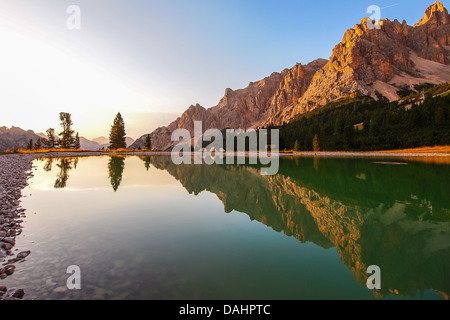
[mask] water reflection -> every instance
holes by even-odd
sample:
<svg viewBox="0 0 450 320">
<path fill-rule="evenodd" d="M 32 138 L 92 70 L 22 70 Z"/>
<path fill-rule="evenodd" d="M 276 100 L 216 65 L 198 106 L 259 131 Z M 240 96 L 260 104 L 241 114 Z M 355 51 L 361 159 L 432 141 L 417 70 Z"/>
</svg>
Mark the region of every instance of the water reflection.
<svg viewBox="0 0 450 320">
<path fill-rule="evenodd" d="M 120 156 L 111 156 L 109 161 L 108 164 L 108 169 L 110 182 L 112 187 L 115 192 L 117 191 L 121 183 L 123 175 L 123 173 L 125 165 L 125 158 Z"/>
<path fill-rule="evenodd" d="M 58 162 L 57 166 L 59 169 L 56 180 L 54 186 L 57 189 L 61 189 L 66 187 L 68 179 L 69 179 L 69 171 L 73 169 L 74 168 L 76 169 L 78 162 L 78 158 L 61 158 L 63 159 L 59 159 L 59 164 Z M 52 164 L 53 160 L 49 159 L 46 164 L 44 168 L 45 171 L 51 171 L 52 167 Z"/>
<path fill-rule="evenodd" d="M 190 193 L 197 194 L 203 191 L 214 192 L 223 203 L 227 213 L 235 210 L 246 213 L 253 220 L 257 220 L 278 231 L 297 238 L 301 242 L 312 242 L 325 248 L 336 247 L 342 261 L 352 272 L 359 283 L 365 284 L 367 277 L 366 268 L 371 265 L 379 265 L 382 271 L 382 289 L 374 293 L 378 298 L 393 294 L 413 297 L 427 289 L 434 289 L 448 299 L 450 291 L 450 202 L 447 192 L 450 179 L 450 166 L 409 162 L 408 166 L 380 165 L 367 160 L 347 159 L 283 159 L 280 166 L 280 173 L 275 176 L 261 176 L 258 169 L 247 166 L 232 166 L 218 165 L 206 166 L 186 165 L 176 166 L 168 159 L 155 157 L 151 159 L 152 166 L 170 172 Z"/>
<path fill-rule="evenodd" d="M 271 176 L 261 176 L 258 166 L 242 165 L 174 165 L 169 157 L 140 157 L 147 172 L 151 166 L 169 173 L 191 194 L 197 195 L 204 191 L 215 194 L 223 203 L 225 212 L 239 211 L 277 231 L 296 238 L 300 243 L 311 242 L 326 249 L 335 247 L 341 260 L 361 285 L 365 285 L 367 278 L 366 270 L 369 265 L 379 265 L 382 271 L 382 289 L 374 292 L 376 297 L 384 297 L 391 294 L 414 297 L 428 289 L 433 289 L 447 299 L 450 292 L 450 201 L 448 195 L 448 182 L 450 178 L 450 166 L 443 164 L 421 163 L 407 161 L 408 165 L 381 164 L 367 159 L 330 159 L 308 158 L 281 159 L 279 175 Z M 118 190 L 123 178 L 126 158 L 112 155 L 108 162 L 109 181 L 114 191 Z M 59 159 L 57 166 L 59 170 L 55 188 L 63 188 L 67 183 L 70 170 L 76 168 L 77 159 Z M 44 170 L 51 170 L 53 160 L 48 159 Z"/>
<path fill-rule="evenodd" d="M 141 157 L 141 160 L 145 161 L 144 162 L 144 164 L 147 172 L 150 168 L 151 161 L 151 157 L 149 156 L 145 156 L 147 157 Z"/>
<path fill-rule="evenodd" d="M 54 158 L 48 158 L 46 161 L 46 163 L 43 168 L 45 172 L 50 172 L 52 170 L 52 166 L 53 164 Z"/>
</svg>

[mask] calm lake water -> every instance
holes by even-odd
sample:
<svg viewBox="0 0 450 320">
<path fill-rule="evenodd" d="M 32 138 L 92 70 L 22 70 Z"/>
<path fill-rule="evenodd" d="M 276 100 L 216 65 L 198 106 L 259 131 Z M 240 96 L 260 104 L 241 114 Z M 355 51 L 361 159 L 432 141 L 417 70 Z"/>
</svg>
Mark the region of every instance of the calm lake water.
<svg viewBox="0 0 450 320">
<path fill-rule="evenodd" d="M 263 177 L 256 166 L 239 165 L 174 165 L 169 157 L 92 157 L 36 160 L 30 186 L 23 191 L 22 205 L 27 211 L 22 234 L 17 237 L 16 249 L 33 251 L 1 285 L 24 287 L 28 299 L 355 299 L 443 299 L 450 294 L 450 199 L 449 195 L 450 165 L 402 161 L 402 165 L 369 159 L 322 159 L 305 158 L 281 159 L 279 175 Z M 377 264 L 381 270 L 381 289 L 373 291 L 366 288 L 367 268 Z M 81 269 L 81 290 L 67 290 L 67 266 L 76 265 Z"/>
</svg>

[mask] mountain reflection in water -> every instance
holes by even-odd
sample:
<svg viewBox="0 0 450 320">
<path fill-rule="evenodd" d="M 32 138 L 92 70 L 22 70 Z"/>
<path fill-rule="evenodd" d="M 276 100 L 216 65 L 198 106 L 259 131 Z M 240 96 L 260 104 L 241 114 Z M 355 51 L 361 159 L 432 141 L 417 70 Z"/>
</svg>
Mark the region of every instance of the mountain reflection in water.
<svg viewBox="0 0 450 320">
<path fill-rule="evenodd" d="M 375 296 L 382 297 L 393 294 L 413 297 L 427 289 L 432 289 L 448 299 L 450 288 L 450 201 L 448 195 L 448 182 L 450 178 L 450 165 L 406 161 L 407 165 L 391 165 L 365 159 L 281 158 L 279 174 L 272 176 L 261 176 L 258 166 L 242 165 L 174 165 L 169 157 L 140 157 L 147 172 L 151 166 L 168 172 L 190 193 L 196 195 L 204 191 L 212 192 L 221 200 L 227 213 L 234 210 L 245 213 L 253 220 L 261 222 L 274 230 L 296 238 L 300 243 L 311 242 L 323 248 L 335 247 L 342 261 L 351 271 L 358 282 L 365 285 L 368 275 L 366 271 L 369 265 L 379 265 L 382 273 L 382 289 L 374 291 Z M 118 192 L 124 171 L 126 158 L 111 156 L 108 163 L 109 178 L 113 190 Z M 64 188 L 69 177 L 68 172 L 76 167 L 76 159 L 49 159 L 45 168 L 51 168 L 52 161 L 57 161 L 60 169 L 54 188 Z"/>
</svg>

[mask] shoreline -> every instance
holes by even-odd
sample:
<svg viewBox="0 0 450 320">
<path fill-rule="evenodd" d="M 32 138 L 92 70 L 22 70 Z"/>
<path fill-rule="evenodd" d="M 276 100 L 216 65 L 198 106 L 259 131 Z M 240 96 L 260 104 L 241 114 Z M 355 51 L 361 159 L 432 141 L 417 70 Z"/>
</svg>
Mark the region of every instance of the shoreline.
<svg viewBox="0 0 450 320">
<path fill-rule="evenodd" d="M 225 152 L 222 154 L 217 154 L 217 156 L 233 156 L 256 157 L 319 157 L 342 158 L 349 157 L 353 158 L 357 157 L 366 158 L 382 157 L 393 158 L 430 158 L 434 157 L 441 158 L 450 158 L 450 151 L 439 152 L 435 151 L 395 150 L 391 151 L 372 151 L 368 152 L 356 151 L 326 151 L 314 152 L 310 151 L 306 152 L 274 152 L 270 153 L 252 152 Z M 124 151 L 117 152 L 113 151 L 109 152 L 101 151 L 65 151 L 61 152 L 55 151 L 49 151 L 51 152 L 0 153 L 0 156 L 7 156 L 32 157 L 33 159 L 46 158 L 82 157 L 109 156 L 171 156 L 171 151 Z M 193 152 L 187 154 L 192 156 L 202 154 L 201 152 Z"/>
<path fill-rule="evenodd" d="M 16 237 L 22 233 L 22 224 L 26 209 L 20 206 L 22 195 L 22 191 L 28 184 L 29 178 L 33 176 L 32 169 L 32 163 L 37 157 L 33 155 L 16 155 L 0 156 L 0 264 L 0 281 L 15 273 L 16 263 L 23 261 L 32 252 L 28 250 L 18 252 L 14 249 L 16 242 Z M 11 300 L 22 299 L 26 292 L 20 288 L 8 288 L 0 283 L 0 300 Z"/>
</svg>

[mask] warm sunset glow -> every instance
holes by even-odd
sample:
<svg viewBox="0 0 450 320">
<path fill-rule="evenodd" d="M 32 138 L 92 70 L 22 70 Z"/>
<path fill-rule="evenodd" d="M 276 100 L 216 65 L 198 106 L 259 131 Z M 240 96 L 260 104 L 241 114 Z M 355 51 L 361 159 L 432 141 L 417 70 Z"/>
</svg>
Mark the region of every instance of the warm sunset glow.
<svg viewBox="0 0 450 320">
<path fill-rule="evenodd" d="M 2 42 L 2 49 L 0 53 L 0 104 L 2 108 L 2 124 L 22 126 L 26 129 L 31 128 L 44 128 L 42 124 L 49 126 L 57 124 L 58 113 L 63 110 L 74 113 L 75 121 L 93 109 L 107 114 L 108 109 L 124 109 L 144 103 L 145 99 L 122 83 L 111 72 L 97 68 L 88 58 L 80 57 L 35 39 L 1 28 L 0 35 Z M 22 114 L 21 123 L 16 122 L 18 112 Z"/>
<path fill-rule="evenodd" d="M 69 112 L 73 115 L 74 127 L 83 136 L 91 139 L 101 136 L 107 136 L 114 116 L 121 111 L 127 126 L 127 134 L 135 139 L 173 121 L 192 104 L 198 103 L 207 108 L 215 106 L 223 96 L 225 88 L 242 89 L 251 81 L 261 79 L 276 71 L 291 67 L 298 62 L 306 63 L 319 57 L 328 58 L 335 43 L 341 40 L 343 32 L 361 18 L 370 1 L 356 5 L 331 4 L 327 1 L 309 3 L 292 1 L 276 7 L 272 1 L 188 1 L 174 0 L 170 2 L 133 0 L 112 2 L 105 0 L 80 0 L 75 3 L 59 1 L 0 0 L 0 38 L 3 46 L 0 52 L 0 107 L 2 111 L 0 126 L 16 126 L 42 133 L 50 127 L 58 127 L 58 112 Z M 389 7 L 393 3 L 383 0 L 378 4 L 383 7 L 383 18 L 402 16 L 409 21 L 415 21 L 419 18 L 412 14 L 423 10 L 421 1 Z M 74 4 L 81 8 L 81 30 L 67 29 L 67 7 Z M 317 7 L 325 7 L 329 8 L 318 15 Z M 311 29 L 319 36 L 311 39 Z"/>
</svg>

